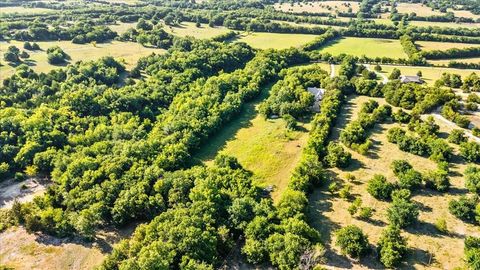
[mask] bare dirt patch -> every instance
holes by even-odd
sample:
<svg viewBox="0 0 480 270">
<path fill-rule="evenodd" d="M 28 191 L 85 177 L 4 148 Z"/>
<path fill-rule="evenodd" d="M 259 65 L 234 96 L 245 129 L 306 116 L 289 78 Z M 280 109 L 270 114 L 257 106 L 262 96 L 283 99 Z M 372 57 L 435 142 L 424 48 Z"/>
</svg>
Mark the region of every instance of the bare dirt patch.
<svg viewBox="0 0 480 270">
<path fill-rule="evenodd" d="M 14 181 L 13 179 L 4 181 L 0 183 L 0 208 L 10 208 L 14 201 L 17 200 L 20 202 L 24 202 L 31 201 L 34 197 L 43 193 L 46 189 L 47 184 L 48 180 L 39 178 L 30 178 L 26 180 L 21 182 Z"/>
</svg>

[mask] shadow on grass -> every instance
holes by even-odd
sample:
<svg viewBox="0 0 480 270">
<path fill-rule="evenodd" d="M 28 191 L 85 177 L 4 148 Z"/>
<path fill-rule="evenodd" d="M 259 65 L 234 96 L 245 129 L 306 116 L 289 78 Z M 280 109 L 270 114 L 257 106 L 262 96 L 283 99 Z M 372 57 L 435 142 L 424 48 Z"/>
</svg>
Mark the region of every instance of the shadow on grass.
<svg viewBox="0 0 480 270">
<path fill-rule="evenodd" d="M 192 165 L 200 165 L 202 162 L 214 159 L 218 152 L 223 149 L 228 141 L 234 139 L 237 133 L 240 129 L 249 127 L 252 125 L 251 121 L 257 116 L 258 112 L 256 107 L 260 103 L 267 97 L 273 84 L 264 87 L 257 97 L 243 105 L 239 113 L 231 120 L 227 123 L 214 135 L 201 145 L 199 150 L 194 153 L 191 161 Z"/>
<path fill-rule="evenodd" d="M 403 269 L 418 269 L 418 265 L 422 265 L 422 266 L 427 268 L 434 263 L 435 263 L 435 259 L 432 253 L 429 253 L 431 252 L 420 249 L 414 248 L 409 250 L 409 254 L 406 257 L 406 261 L 402 264 L 400 268 Z"/>
</svg>

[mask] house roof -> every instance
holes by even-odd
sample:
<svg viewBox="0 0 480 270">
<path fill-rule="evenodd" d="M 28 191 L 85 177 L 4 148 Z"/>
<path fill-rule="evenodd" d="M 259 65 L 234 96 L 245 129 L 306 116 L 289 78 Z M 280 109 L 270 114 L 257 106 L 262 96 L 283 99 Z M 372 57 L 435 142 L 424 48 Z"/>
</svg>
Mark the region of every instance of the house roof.
<svg viewBox="0 0 480 270">
<path fill-rule="evenodd" d="M 308 93 L 309 91 L 313 96 L 314 94 L 315 100 L 323 99 L 322 98 L 325 92 L 325 89 L 313 87 L 308 87 L 307 89 Z"/>
<path fill-rule="evenodd" d="M 421 83 L 423 82 L 421 78 L 418 76 L 401 75 L 400 77 L 400 81 L 403 83 L 413 82 L 417 83 Z"/>
</svg>

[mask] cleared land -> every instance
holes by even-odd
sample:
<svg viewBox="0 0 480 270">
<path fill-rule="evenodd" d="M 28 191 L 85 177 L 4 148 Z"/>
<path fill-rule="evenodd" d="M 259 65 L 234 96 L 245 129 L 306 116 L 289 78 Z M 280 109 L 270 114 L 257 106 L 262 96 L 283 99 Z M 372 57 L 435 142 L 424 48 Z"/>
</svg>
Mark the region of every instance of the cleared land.
<svg viewBox="0 0 480 270">
<path fill-rule="evenodd" d="M 337 12 L 348 12 L 350 8 L 353 13 L 358 12 L 359 8 L 359 2 L 347 1 L 322 1 L 318 2 L 314 2 L 290 3 L 275 4 L 274 8 L 281 11 L 286 12 L 300 13 L 304 12 L 309 13 L 331 13 L 333 14 Z"/>
<path fill-rule="evenodd" d="M 124 59 L 128 69 L 134 66 L 139 58 L 154 53 L 164 53 L 166 50 L 142 47 L 139 43 L 113 41 L 109 43 L 100 43 L 95 46 L 91 44 L 74 44 L 69 41 L 54 41 L 50 42 L 37 42 L 42 50 L 40 51 L 28 51 L 30 58 L 25 62 L 38 72 L 47 72 L 60 66 L 55 66 L 48 63 L 46 51 L 49 47 L 58 46 L 62 48 L 71 58 L 70 63 L 82 60 L 93 60 L 98 59 L 104 56 L 111 56 L 120 59 Z M 16 68 L 1 61 L 4 65 L 0 67 L 0 81 L 13 74 Z M 3 54 L 9 46 L 14 45 L 21 49 L 23 48 L 23 42 L 15 41 L 11 41 L 9 42 L 0 42 L 0 55 L 3 60 Z"/>
<path fill-rule="evenodd" d="M 223 27 L 210 27 L 204 23 L 200 27 L 196 27 L 195 23 L 189 22 L 182 22 L 180 25 L 172 27 L 167 26 L 163 29 L 171 34 L 184 37 L 185 36 L 190 36 L 201 39 L 206 39 L 211 38 L 230 31 L 232 31 L 228 29 Z"/>
<path fill-rule="evenodd" d="M 443 73 L 448 72 L 446 73 L 451 73 L 458 74 L 463 77 L 467 76 L 473 72 L 480 74 L 480 72 L 476 70 L 462 69 L 444 68 L 436 67 L 404 66 L 398 66 L 382 65 L 382 70 L 381 72 L 388 76 L 392 72 L 394 68 L 398 68 L 401 72 L 402 75 L 416 75 L 418 71 L 422 71 L 422 78 L 428 85 L 433 85 L 435 81 L 439 79 Z"/>
<path fill-rule="evenodd" d="M 476 28 L 480 27 L 480 23 L 464 23 L 444 22 L 439 22 L 421 21 L 409 21 L 409 24 L 415 26 L 420 26 L 424 27 L 433 26 L 443 27 L 462 28 L 460 27 L 469 28 Z"/>
<path fill-rule="evenodd" d="M 135 28 L 137 24 L 138 23 L 126 23 L 118 22 L 118 23 L 113 25 L 109 25 L 109 27 L 111 30 L 116 32 L 120 35 L 124 33 L 129 29 L 131 28 Z"/>
<path fill-rule="evenodd" d="M 316 35 L 298 34 L 267 33 L 261 32 L 257 32 L 253 33 L 244 33 L 236 40 L 244 42 L 248 44 L 254 48 L 263 49 L 267 49 L 271 48 L 276 49 L 283 49 L 293 47 L 298 47 L 309 42 L 313 40 L 317 37 Z"/>
<path fill-rule="evenodd" d="M 322 49 L 322 52 L 327 52 L 333 55 L 338 55 L 343 53 L 357 56 L 378 57 L 405 58 L 407 57 L 403 50 L 402 46 L 398 40 L 386 39 L 364 38 L 348 37 L 346 38 L 338 39 Z"/>
<path fill-rule="evenodd" d="M 398 13 L 407 14 L 414 13 L 418 16 L 423 16 L 421 17 L 427 16 L 438 15 L 442 15 L 445 13 L 440 13 L 442 12 L 436 10 L 432 10 L 431 8 L 419 3 L 398 3 L 397 6 Z"/>
<path fill-rule="evenodd" d="M 369 195 L 366 189 L 367 181 L 375 174 L 384 174 L 390 182 L 396 181 L 393 172 L 389 169 L 392 161 L 398 159 L 404 159 L 411 163 L 415 169 L 421 172 L 437 168 L 435 163 L 431 160 L 404 152 L 398 149 L 397 145 L 389 143 L 386 138 L 387 130 L 398 124 L 384 124 L 375 126 L 371 138 L 375 144 L 368 155 L 364 156 L 349 150 L 352 154 L 353 162 L 348 168 L 342 170 L 336 169 L 330 170 L 332 180 L 344 185 L 348 184 L 352 185 L 352 194 L 363 199 L 363 205 L 373 207 L 375 211 L 371 221 L 362 221 L 351 217 L 347 210 L 350 202 L 331 195 L 327 192 L 325 187 L 316 189 L 310 197 L 308 214 L 311 222 L 320 232 L 327 247 L 325 266 L 340 269 L 352 268 L 357 269 L 383 269 L 376 259 L 375 252 L 359 262 L 355 262 L 342 255 L 334 245 L 335 239 L 332 232 L 347 225 L 354 224 L 360 227 L 367 234 L 371 243 L 375 246 L 380 236 L 381 232 L 387 224 L 386 213 L 389 203 L 379 201 Z M 468 235 L 480 235 L 480 229 L 472 225 L 466 224 L 452 216 L 448 211 L 448 202 L 453 198 L 457 198 L 465 192 L 463 174 L 465 164 L 454 163 L 451 167 L 453 173 L 450 179 L 452 186 L 451 192 L 444 194 L 423 189 L 414 194 L 413 198 L 421 207 L 419 222 L 404 231 L 411 251 L 402 268 L 411 269 L 452 269 L 463 265 L 463 236 Z M 332 135 L 332 140 L 338 140 L 339 133 L 349 121 L 356 119 L 360 106 L 370 98 L 361 96 L 349 98 L 341 113 L 337 126 Z M 438 218 L 445 218 L 449 229 L 452 233 L 448 235 L 439 235 L 433 225 Z M 348 183 L 344 178 L 348 172 L 357 177 L 354 182 Z M 386 102 L 382 99 L 375 99 L 382 105 Z M 446 131 L 443 125 L 441 131 Z"/>
<path fill-rule="evenodd" d="M 465 63 L 475 63 L 480 64 L 480 57 L 476 57 L 478 58 L 461 58 L 453 59 L 435 60 L 429 60 L 428 62 L 435 65 L 448 65 L 450 61 L 453 61 Z"/>
<path fill-rule="evenodd" d="M 1 15 L 12 14 L 38 14 L 51 13 L 55 12 L 55 10 L 44 8 L 28 8 L 20 6 L 14 6 L 12 7 L 1 7 L 0 10 L 0 17 Z"/>
<path fill-rule="evenodd" d="M 238 118 L 233 120 L 205 145 L 195 157 L 200 161 L 210 164 L 218 152 L 236 157 L 242 166 L 254 173 L 255 181 L 262 186 L 267 186 L 272 185 L 274 189 L 272 196 L 274 200 L 278 199 L 282 191 L 286 188 L 292 171 L 300 160 L 302 148 L 307 144 L 309 124 L 305 123 L 299 123 L 300 127 L 298 131 L 290 131 L 285 128 L 285 123 L 283 119 L 266 119 L 257 112 L 258 105 L 268 94 L 268 89 L 263 90 L 262 94 L 254 101 L 247 104 L 242 110 Z"/>
<path fill-rule="evenodd" d="M 465 48 L 476 47 L 480 47 L 480 44 L 457 43 L 446 42 L 442 42 L 422 41 L 416 41 L 415 43 L 418 45 L 420 49 L 424 51 L 439 50 L 446 50 L 454 48 L 462 49 Z"/>
<path fill-rule="evenodd" d="M 455 16 L 456 17 L 463 17 L 475 19 L 479 19 L 480 17 L 480 15 L 473 14 L 471 11 L 465 10 L 457 10 L 449 9 L 446 11 L 453 12 Z"/>
</svg>

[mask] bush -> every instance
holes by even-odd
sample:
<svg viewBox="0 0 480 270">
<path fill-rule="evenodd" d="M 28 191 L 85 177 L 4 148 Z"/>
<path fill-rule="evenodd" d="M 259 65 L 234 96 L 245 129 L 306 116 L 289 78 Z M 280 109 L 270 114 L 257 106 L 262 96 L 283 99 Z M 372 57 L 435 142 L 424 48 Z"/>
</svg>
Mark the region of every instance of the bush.
<svg viewBox="0 0 480 270">
<path fill-rule="evenodd" d="M 415 203 L 411 202 L 408 198 L 410 194 L 407 190 L 394 191 L 392 195 L 393 201 L 391 205 L 387 210 L 387 217 L 391 225 L 400 227 L 401 228 L 405 227 L 411 224 L 416 221 L 419 213 L 418 207 Z"/>
<path fill-rule="evenodd" d="M 467 236 L 465 240 L 465 245 L 464 249 L 465 255 L 465 260 L 468 266 L 472 269 L 480 269 L 480 239 L 479 237 Z"/>
<path fill-rule="evenodd" d="M 350 185 L 346 185 L 339 190 L 339 194 L 340 198 L 345 199 L 349 199 L 351 196 L 351 192 L 352 186 Z"/>
<path fill-rule="evenodd" d="M 478 143 L 472 142 L 465 142 L 460 144 L 460 153 L 461 155 L 466 161 L 471 162 L 476 162 L 476 163 L 480 162 L 480 146 Z"/>
<path fill-rule="evenodd" d="M 433 171 L 426 173 L 423 177 L 423 178 L 425 182 L 425 186 L 428 188 L 442 192 L 444 192 L 448 190 L 450 186 L 450 182 L 448 176 L 448 172 L 446 172 L 442 170 L 436 170 L 438 171 Z"/>
<path fill-rule="evenodd" d="M 390 80 L 394 80 L 399 79 L 400 75 L 401 75 L 401 71 L 399 69 L 395 68 L 392 71 L 392 72 L 389 77 Z"/>
<path fill-rule="evenodd" d="M 56 46 L 47 49 L 47 57 L 48 63 L 49 63 L 53 65 L 62 64 L 66 62 L 69 58 L 69 57 L 60 47 Z"/>
<path fill-rule="evenodd" d="M 380 258 L 381 263 L 387 267 L 390 268 L 394 267 L 399 264 L 407 252 L 408 251 L 406 240 L 403 236 L 402 238 L 400 229 L 394 226 L 388 226 L 382 233 L 378 243 L 378 251 Z"/>
<path fill-rule="evenodd" d="M 465 184 L 466 188 L 473 193 L 479 194 L 480 196 L 480 168 L 475 166 L 468 166 L 465 170 L 465 177 L 466 181 Z"/>
<path fill-rule="evenodd" d="M 330 142 L 328 145 L 327 150 L 327 154 L 325 158 L 325 162 L 326 162 L 328 166 L 333 167 L 345 168 L 346 167 L 350 164 L 351 158 L 351 154 L 344 149 L 340 144 L 334 142 Z"/>
<path fill-rule="evenodd" d="M 464 131 L 459 129 L 454 129 L 456 130 L 452 130 L 448 137 L 448 141 L 455 144 L 460 144 L 467 141 L 469 139 L 465 136 L 465 132 Z"/>
<path fill-rule="evenodd" d="M 282 115 L 283 120 L 284 118 L 286 128 L 290 130 L 295 130 L 297 127 L 297 122 L 295 118 L 289 114 L 284 114 L 286 115 Z"/>
<path fill-rule="evenodd" d="M 422 182 L 422 175 L 418 171 L 411 169 L 410 169 L 405 172 L 399 175 L 398 178 L 398 186 L 403 189 L 414 190 L 418 189 L 421 186 Z"/>
<path fill-rule="evenodd" d="M 467 222 L 473 222 L 475 219 L 475 210 L 478 199 L 477 197 L 470 197 L 462 196 L 457 200 L 454 199 L 449 202 L 449 212 L 456 217 Z"/>
<path fill-rule="evenodd" d="M 369 207 L 362 207 L 360 209 L 358 217 L 363 220 L 367 220 L 371 218 L 373 214 L 374 210 L 373 208 Z"/>
<path fill-rule="evenodd" d="M 394 185 L 393 184 L 388 182 L 385 176 L 376 174 L 368 183 L 367 188 L 368 193 L 378 200 L 387 200 L 391 199 L 391 194 L 394 189 Z"/>
<path fill-rule="evenodd" d="M 448 233 L 448 230 L 446 220 L 443 218 L 439 218 L 435 223 L 435 227 L 440 233 L 444 233 L 444 234 Z"/>
<path fill-rule="evenodd" d="M 394 160 L 391 164 L 391 168 L 396 176 L 398 176 L 407 172 L 409 170 L 414 168 L 406 161 L 404 160 Z"/>
<path fill-rule="evenodd" d="M 358 258 L 366 254 L 369 248 L 368 238 L 362 231 L 360 228 L 354 225 L 350 225 L 341 229 L 336 232 L 336 245 L 340 247 L 343 254 L 346 254 L 354 258 Z"/>
</svg>

